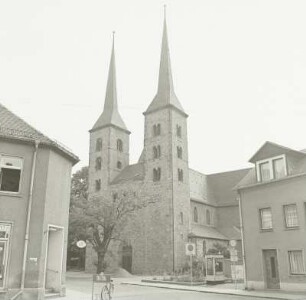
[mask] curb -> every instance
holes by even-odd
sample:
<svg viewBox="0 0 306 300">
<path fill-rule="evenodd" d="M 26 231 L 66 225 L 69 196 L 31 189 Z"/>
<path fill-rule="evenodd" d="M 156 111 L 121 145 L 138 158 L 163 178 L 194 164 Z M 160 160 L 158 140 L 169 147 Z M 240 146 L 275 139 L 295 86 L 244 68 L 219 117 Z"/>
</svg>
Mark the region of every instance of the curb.
<svg viewBox="0 0 306 300">
<path fill-rule="evenodd" d="M 122 284 L 129 285 L 144 286 L 153 287 L 157 288 L 170 289 L 182 291 L 188 291 L 202 293 L 221 294 L 235 296 L 246 297 L 261 298 L 268 299 L 289 300 L 291 299 L 300 300 L 306 299 L 306 296 L 302 295 L 295 295 L 298 297 L 293 299 L 294 295 L 291 295 L 293 296 L 289 298 L 285 296 L 287 295 L 281 296 L 264 295 L 258 294 L 260 295 L 252 294 L 243 294 L 235 292 L 225 292 L 213 290 L 214 291 L 206 290 L 198 290 L 192 289 L 188 287 L 179 288 L 176 286 L 173 287 L 156 285 L 149 284 L 133 283 L 125 282 L 120 283 Z M 305 298 L 297 298 L 300 297 L 300 296 L 305 297 Z"/>
</svg>

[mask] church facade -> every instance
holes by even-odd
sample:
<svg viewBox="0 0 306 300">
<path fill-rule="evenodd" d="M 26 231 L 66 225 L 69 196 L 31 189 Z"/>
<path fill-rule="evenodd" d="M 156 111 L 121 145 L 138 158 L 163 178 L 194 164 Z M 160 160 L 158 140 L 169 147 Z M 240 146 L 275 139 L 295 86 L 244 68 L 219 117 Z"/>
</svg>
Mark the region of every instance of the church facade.
<svg viewBox="0 0 306 300">
<path fill-rule="evenodd" d="M 144 113 L 144 147 L 138 162 L 130 165 L 129 156 L 129 132 L 118 110 L 114 46 L 113 44 L 107 84 L 104 110 L 90 131 L 89 176 L 89 197 L 101 195 L 111 197 L 133 197 L 149 204 L 144 207 L 129 220 L 122 232 L 122 241 L 111 246 L 112 254 L 109 259 L 110 263 L 120 266 L 135 274 L 154 274 L 179 270 L 189 260 L 185 253 L 185 244 L 191 241 L 196 244 L 196 253 L 199 258 L 218 245 L 226 248 L 230 239 L 236 239 L 240 250 L 240 225 L 238 204 L 235 193 L 232 189 L 249 170 L 240 170 L 210 175 L 206 175 L 189 168 L 187 121 L 188 117 L 175 93 L 172 77 L 166 21 L 164 23 L 157 94 Z M 88 247 L 86 255 L 86 271 L 93 270 L 96 258 L 93 250 Z"/>
</svg>

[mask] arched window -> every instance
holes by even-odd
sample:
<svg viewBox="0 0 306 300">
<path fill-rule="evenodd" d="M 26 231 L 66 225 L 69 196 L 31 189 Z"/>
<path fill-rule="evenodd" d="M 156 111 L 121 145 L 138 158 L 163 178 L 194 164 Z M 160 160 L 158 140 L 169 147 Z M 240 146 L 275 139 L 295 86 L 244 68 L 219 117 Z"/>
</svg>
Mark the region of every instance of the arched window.
<svg viewBox="0 0 306 300">
<path fill-rule="evenodd" d="M 153 181 L 160 181 L 161 177 L 161 168 L 154 168 L 153 171 Z"/>
<path fill-rule="evenodd" d="M 178 180 L 182 182 L 183 182 L 183 170 L 182 169 L 178 169 Z"/>
<path fill-rule="evenodd" d="M 161 148 L 159 144 L 158 146 L 154 146 L 153 149 L 153 158 L 155 159 L 160 157 L 161 155 Z"/>
<path fill-rule="evenodd" d="M 155 124 L 153 127 L 153 136 L 159 136 L 161 133 L 161 125 L 159 124 Z"/>
<path fill-rule="evenodd" d="M 206 224 L 209 225 L 211 224 L 211 214 L 210 210 L 207 209 L 206 212 Z"/>
<path fill-rule="evenodd" d="M 123 143 L 121 139 L 117 139 L 117 150 L 121 152 L 123 151 Z"/>
<path fill-rule="evenodd" d="M 99 179 L 97 180 L 95 180 L 95 189 L 96 191 L 100 191 L 101 187 L 101 180 Z"/>
<path fill-rule="evenodd" d="M 203 240 L 203 256 L 207 255 L 206 254 L 207 249 L 206 248 L 206 242 L 207 241 Z"/>
<path fill-rule="evenodd" d="M 102 162 L 102 161 L 101 157 L 97 157 L 95 163 L 95 169 L 97 170 L 101 170 Z"/>
<path fill-rule="evenodd" d="M 195 223 L 199 222 L 198 221 L 198 214 L 197 207 L 194 207 L 194 214 L 193 218 Z"/>
<path fill-rule="evenodd" d="M 101 151 L 102 149 L 102 139 L 100 138 L 99 137 L 96 141 L 96 151 Z"/>
<path fill-rule="evenodd" d="M 176 135 L 179 137 L 183 136 L 182 135 L 182 130 L 181 126 L 177 125 L 176 128 Z"/>
<path fill-rule="evenodd" d="M 180 224 L 184 224 L 184 221 L 183 212 L 180 212 Z"/>
<path fill-rule="evenodd" d="M 113 193 L 112 197 L 113 195 L 113 199 L 114 201 L 117 200 L 118 196 L 118 194 L 117 193 Z"/>
<path fill-rule="evenodd" d="M 178 146 L 177 147 L 177 157 L 181 159 L 182 159 L 182 151 L 183 153 L 182 147 Z"/>
<path fill-rule="evenodd" d="M 120 169 L 122 168 L 122 164 L 121 161 L 117 161 L 117 168 Z"/>
</svg>

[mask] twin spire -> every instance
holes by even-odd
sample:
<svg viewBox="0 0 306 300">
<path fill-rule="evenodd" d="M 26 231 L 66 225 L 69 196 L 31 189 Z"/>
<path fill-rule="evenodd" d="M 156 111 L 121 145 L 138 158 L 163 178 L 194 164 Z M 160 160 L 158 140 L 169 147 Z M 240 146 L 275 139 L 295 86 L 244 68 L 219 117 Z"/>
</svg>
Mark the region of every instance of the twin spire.
<svg viewBox="0 0 306 300">
<path fill-rule="evenodd" d="M 147 114 L 166 107 L 173 107 L 184 115 L 187 116 L 176 95 L 175 96 L 172 74 L 168 41 L 166 17 L 166 11 L 164 17 L 163 33 L 162 42 L 160 62 L 159 76 L 157 93 L 150 105 L 144 113 Z M 121 117 L 118 110 L 117 98 L 116 79 L 114 44 L 114 33 L 113 35 L 113 41 L 111 59 L 109 69 L 104 108 L 103 112 L 95 124 L 91 131 L 96 130 L 106 126 L 112 125 L 126 131 L 128 131 L 126 126 Z"/>
</svg>

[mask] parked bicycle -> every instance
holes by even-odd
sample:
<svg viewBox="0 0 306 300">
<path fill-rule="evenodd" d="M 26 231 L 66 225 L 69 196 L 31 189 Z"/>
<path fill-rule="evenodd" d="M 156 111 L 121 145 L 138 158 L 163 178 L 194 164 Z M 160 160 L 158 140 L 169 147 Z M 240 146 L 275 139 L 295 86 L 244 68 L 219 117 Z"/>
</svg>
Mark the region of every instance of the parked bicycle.
<svg viewBox="0 0 306 300">
<path fill-rule="evenodd" d="M 101 273 L 102 274 L 99 274 L 93 275 L 92 292 L 92 300 L 110 300 L 112 299 L 112 295 L 114 291 L 114 285 L 110 275 Z"/>
<path fill-rule="evenodd" d="M 105 284 L 102 288 L 101 293 L 101 300 L 110 300 L 112 299 L 112 295 L 114 291 L 114 287 L 113 280 L 110 279 L 110 276 L 108 275 L 105 276 L 109 276 L 109 277 L 108 281 L 107 279 Z"/>
</svg>

